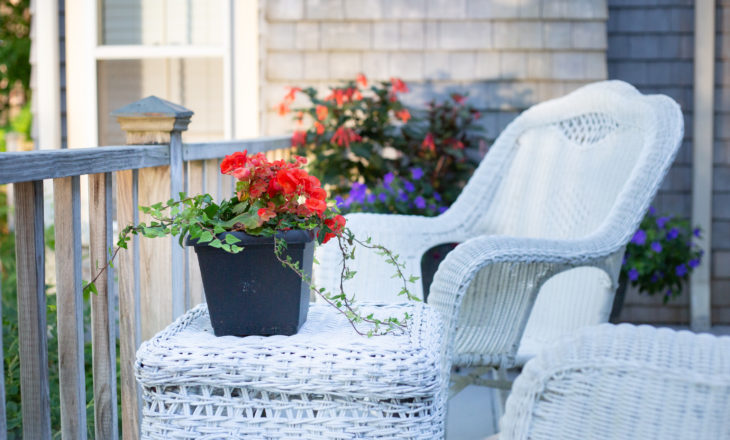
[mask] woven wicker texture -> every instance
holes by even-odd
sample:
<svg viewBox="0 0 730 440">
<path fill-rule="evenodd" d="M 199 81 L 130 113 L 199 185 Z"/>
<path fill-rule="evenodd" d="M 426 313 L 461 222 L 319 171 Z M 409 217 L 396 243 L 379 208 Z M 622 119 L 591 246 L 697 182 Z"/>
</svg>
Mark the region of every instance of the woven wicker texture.
<svg viewBox="0 0 730 440">
<path fill-rule="evenodd" d="M 547 349 L 526 364 L 521 375 L 515 380 L 502 422 L 501 440 L 546 440 L 623 439 L 662 440 L 673 439 L 714 440 L 730 438 L 730 338 L 642 326 L 602 324 L 586 330 Z"/>
<path fill-rule="evenodd" d="M 214 337 L 210 324 L 206 304 L 200 304 L 142 346 L 137 352 L 136 377 L 142 388 L 143 408 L 142 439 L 341 439 L 364 438 L 400 439 L 443 439 L 449 367 L 444 360 L 443 328 L 439 313 L 429 306 L 421 304 L 380 307 L 363 305 L 363 311 L 373 310 L 377 316 L 400 316 L 406 310 L 414 316 L 406 334 L 368 338 L 355 334 L 348 321 L 330 305 L 312 305 L 307 321 L 298 334 L 291 336 Z"/>
<path fill-rule="evenodd" d="M 429 303 L 444 313 L 454 364 L 510 367 L 524 363 L 546 344 L 582 327 L 607 321 L 614 294 L 624 248 L 638 226 L 678 150 L 683 132 L 683 120 L 678 104 L 664 95 L 645 96 L 623 81 L 606 81 L 585 86 L 562 98 L 544 102 L 525 111 L 502 132 L 452 207 L 439 217 L 356 214 L 348 215 L 348 225 L 360 238 L 369 236 L 401 256 L 409 274 L 420 275 L 420 258 L 426 250 L 440 243 L 461 242 L 440 265 L 430 288 Z M 358 275 L 346 284 L 347 291 L 360 299 L 383 302 L 398 301 L 396 280 L 389 278 L 393 270 L 375 253 L 360 250 L 352 266 Z M 328 244 L 318 250 L 317 284 L 335 290 L 339 281 L 337 246 Z"/>
</svg>

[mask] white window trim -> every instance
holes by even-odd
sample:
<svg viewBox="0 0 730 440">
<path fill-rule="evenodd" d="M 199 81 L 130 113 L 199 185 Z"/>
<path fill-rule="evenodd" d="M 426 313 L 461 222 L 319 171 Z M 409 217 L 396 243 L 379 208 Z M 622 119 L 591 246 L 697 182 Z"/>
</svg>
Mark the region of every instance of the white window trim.
<svg viewBox="0 0 730 440">
<path fill-rule="evenodd" d="M 203 45 L 100 45 L 100 0 L 80 0 L 66 3 L 67 122 L 69 148 L 98 146 L 98 86 L 88 87 L 97 84 L 97 61 L 104 60 L 166 58 L 170 59 L 191 58 L 219 58 L 223 61 L 224 137 L 228 139 L 259 136 L 259 49 L 258 44 L 259 0 L 225 0 L 224 5 L 224 40 L 221 46 Z"/>
</svg>

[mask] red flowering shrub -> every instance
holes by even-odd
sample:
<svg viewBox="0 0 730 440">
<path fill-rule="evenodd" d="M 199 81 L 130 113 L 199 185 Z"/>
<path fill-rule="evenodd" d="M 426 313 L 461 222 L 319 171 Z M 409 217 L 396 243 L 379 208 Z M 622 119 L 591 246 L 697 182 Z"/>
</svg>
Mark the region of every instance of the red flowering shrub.
<svg viewBox="0 0 730 440">
<path fill-rule="evenodd" d="M 400 96 L 410 90 L 402 80 L 396 78 L 371 84 L 362 73 L 356 79 L 335 87 L 322 99 L 314 88 L 290 88 L 278 108 L 280 114 L 292 112 L 298 127 L 292 137 L 292 144 L 300 155 L 312 157 L 307 169 L 332 188 L 333 194 L 342 197 L 350 193 L 353 182 L 365 183 L 369 189 L 384 183 L 385 176 L 408 179 L 413 169 L 422 170 L 425 193 L 415 196 L 426 196 L 432 193 L 440 194 L 446 207 L 454 201 L 476 166 L 476 161 L 468 158 L 478 159 L 486 147 L 482 129 L 477 123 L 481 115 L 478 110 L 467 104 L 466 95 L 452 94 L 449 100 L 439 103 L 431 101 L 425 111 L 409 110 L 400 100 Z M 438 211 L 418 209 L 413 203 L 396 206 L 386 203 L 379 212 L 415 213 L 432 215 Z M 311 101 L 309 106 L 291 109 L 297 94 L 304 94 Z M 357 210 L 360 204 L 339 205 L 344 209 Z"/>
</svg>

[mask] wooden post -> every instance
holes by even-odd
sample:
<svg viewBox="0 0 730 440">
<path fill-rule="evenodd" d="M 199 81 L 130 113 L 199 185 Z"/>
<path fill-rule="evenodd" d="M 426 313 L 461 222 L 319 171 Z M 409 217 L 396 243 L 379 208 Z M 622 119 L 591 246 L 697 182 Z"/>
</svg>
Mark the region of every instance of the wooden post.
<svg viewBox="0 0 730 440">
<path fill-rule="evenodd" d="M 134 239 L 129 244 L 129 250 L 121 252 L 119 264 L 120 329 L 122 389 L 123 433 L 125 439 L 137 439 L 139 435 L 139 410 L 138 389 L 134 378 L 133 365 L 136 351 L 141 339 L 148 339 L 185 311 L 183 251 L 174 239 Z M 150 221 L 143 215 L 138 216 L 137 207 L 166 201 L 171 198 L 177 199 L 179 192 L 183 190 L 183 169 L 181 132 L 186 130 L 193 112 L 182 107 L 156 97 L 150 96 L 113 112 L 127 136 L 126 141 L 129 145 L 148 144 L 170 144 L 170 165 L 117 173 L 117 218 L 120 229 L 130 224 Z"/>
<path fill-rule="evenodd" d="M 18 309 L 19 343 L 23 429 L 23 439 L 51 440 L 49 383 L 46 330 L 45 263 L 43 208 L 43 181 L 14 183 L 15 198 L 17 295 Z"/>
<path fill-rule="evenodd" d="M 181 132 L 186 130 L 193 112 L 185 108 L 153 96 L 150 96 L 113 112 L 127 136 L 126 140 L 127 144 L 170 144 L 170 166 L 139 169 L 139 204 L 143 206 L 166 201 L 171 198 L 177 199 L 183 188 L 182 144 Z M 142 339 L 148 339 L 161 330 L 185 311 L 185 304 L 183 274 L 183 250 L 179 246 L 176 239 L 140 240 L 140 293 L 142 320 Z M 140 221 L 149 222 L 150 218 L 141 214 Z M 120 223 L 120 228 L 126 226 Z"/>
<path fill-rule="evenodd" d="M 714 67 L 715 47 L 715 0 L 704 0 L 695 2 L 695 36 L 694 89 L 693 148 L 692 224 L 700 226 L 704 235 L 697 241 L 705 252 L 705 257 L 693 273 L 690 280 L 690 325 L 693 331 L 709 331 L 711 324 L 711 274 L 712 244 L 712 202 L 713 168 Z"/>
<path fill-rule="evenodd" d="M 80 180 L 78 176 L 54 179 L 54 213 L 56 253 L 58 348 L 59 360 L 61 427 L 63 439 L 87 439 L 85 383 L 82 274 L 81 264 L 82 260 L 81 241 L 80 196 Z"/>
</svg>

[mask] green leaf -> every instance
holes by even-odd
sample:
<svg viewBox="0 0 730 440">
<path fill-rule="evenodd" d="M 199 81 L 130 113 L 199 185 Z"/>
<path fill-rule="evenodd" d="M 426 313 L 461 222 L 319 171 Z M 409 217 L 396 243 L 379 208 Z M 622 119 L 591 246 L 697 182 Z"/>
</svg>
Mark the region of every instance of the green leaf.
<svg viewBox="0 0 730 440">
<path fill-rule="evenodd" d="M 227 244 L 235 244 L 240 242 L 241 240 L 238 238 L 231 234 L 227 234 L 225 237 L 225 240 Z"/>
<path fill-rule="evenodd" d="M 198 242 L 201 243 L 207 243 L 213 240 L 214 236 L 207 230 L 202 232 L 198 238 Z"/>
</svg>

